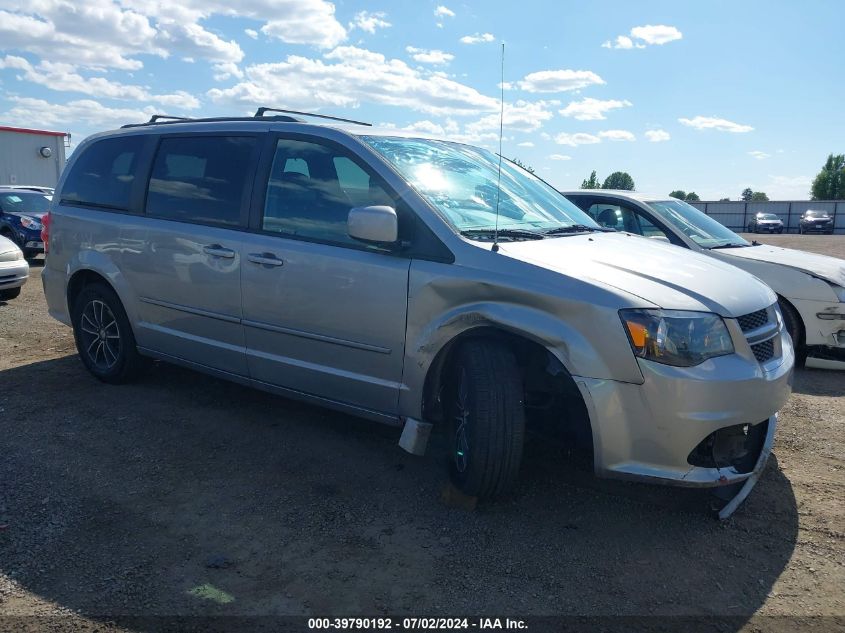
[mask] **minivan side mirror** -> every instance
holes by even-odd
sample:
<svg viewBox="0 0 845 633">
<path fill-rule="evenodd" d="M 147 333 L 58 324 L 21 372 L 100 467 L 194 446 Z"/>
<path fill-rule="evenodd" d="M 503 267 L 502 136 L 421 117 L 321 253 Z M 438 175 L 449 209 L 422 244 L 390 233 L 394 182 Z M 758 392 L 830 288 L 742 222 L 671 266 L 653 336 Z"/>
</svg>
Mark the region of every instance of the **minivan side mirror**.
<svg viewBox="0 0 845 633">
<path fill-rule="evenodd" d="M 398 221 L 396 210 L 390 206 L 378 205 L 374 206 L 356 207 L 351 209 L 348 214 L 347 231 L 350 237 L 363 242 L 381 245 L 388 245 L 398 242 Z"/>
</svg>

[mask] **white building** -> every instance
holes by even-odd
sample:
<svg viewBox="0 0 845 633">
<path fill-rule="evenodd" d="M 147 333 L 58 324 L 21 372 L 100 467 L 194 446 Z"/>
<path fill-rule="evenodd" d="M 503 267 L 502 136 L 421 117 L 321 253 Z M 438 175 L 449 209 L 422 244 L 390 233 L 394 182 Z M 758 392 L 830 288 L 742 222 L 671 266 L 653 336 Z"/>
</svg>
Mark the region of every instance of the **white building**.
<svg viewBox="0 0 845 633">
<path fill-rule="evenodd" d="M 69 133 L 4 126 L 0 125 L 0 185 L 33 185 L 54 187 L 65 164 L 65 147 L 70 138 Z"/>
</svg>

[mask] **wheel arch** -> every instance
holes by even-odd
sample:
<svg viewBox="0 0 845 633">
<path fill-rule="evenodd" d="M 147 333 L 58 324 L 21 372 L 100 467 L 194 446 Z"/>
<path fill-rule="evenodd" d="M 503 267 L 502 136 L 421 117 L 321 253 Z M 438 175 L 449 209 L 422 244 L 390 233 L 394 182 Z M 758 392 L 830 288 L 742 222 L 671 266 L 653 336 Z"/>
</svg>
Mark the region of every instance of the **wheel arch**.
<svg viewBox="0 0 845 633">
<path fill-rule="evenodd" d="M 560 420 L 560 430 L 575 435 L 581 445 L 588 447 L 591 455 L 593 451 L 593 441 L 592 424 L 586 402 L 571 373 L 557 355 L 540 341 L 535 338 L 494 325 L 481 325 L 461 332 L 452 338 L 438 351 L 426 374 L 423 388 L 422 407 L 423 420 L 434 423 L 442 422 L 444 415 L 442 396 L 451 367 L 456 359 L 456 352 L 465 341 L 486 339 L 507 345 L 515 356 L 523 379 L 527 406 L 533 394 L 545 394 L 559 410 L 554 413 Z"/>
<path fill-rule="evenodd" d="M 67 285 L 66 296 L 70 313 L 72 312 L 76 299 L 86 286 L 96 283 L 102 283 L 111 288 L 120 298 L 119 294 L 107 277 L 94 270 L 86 268 L 81 268 L 76 271 L 69 277 Z"/>
</svg>

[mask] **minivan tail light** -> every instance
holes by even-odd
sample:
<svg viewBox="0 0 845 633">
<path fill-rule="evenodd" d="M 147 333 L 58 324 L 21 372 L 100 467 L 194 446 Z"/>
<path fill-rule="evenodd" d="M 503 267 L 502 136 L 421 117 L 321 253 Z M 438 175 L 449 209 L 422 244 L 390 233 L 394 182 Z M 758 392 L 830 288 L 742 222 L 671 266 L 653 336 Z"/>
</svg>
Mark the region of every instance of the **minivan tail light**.
<svg viewBox="0 0 845 633">
<path fill-rule="evenodd" d="M 41 221 L 42 225 L 41 235 L 41 239 L 43 243 L 45 255 L 48 251 L 49 233 L 49 228 L 51 217 L 50 211 L 45 215 L 44 215 Z"/>
</svg>

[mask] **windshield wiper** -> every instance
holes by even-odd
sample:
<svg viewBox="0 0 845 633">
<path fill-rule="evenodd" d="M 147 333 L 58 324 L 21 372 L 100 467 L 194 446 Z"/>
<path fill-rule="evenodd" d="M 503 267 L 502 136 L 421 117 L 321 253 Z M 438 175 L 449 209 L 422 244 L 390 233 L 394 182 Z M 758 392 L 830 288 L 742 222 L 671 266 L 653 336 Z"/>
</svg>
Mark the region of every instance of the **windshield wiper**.
<svg viewBox="0 0 845 633">
<path fill-rule="evenodd" d="M 729 244 L 719 245 L 709 247 L 709 250 L 723 249 L 738 248 L 744 248 L 750 246 L 749 244 L 743 244 L 727 243 Z"/>
<path fill-rule="evenodd" d="M 498 229 L 498 236 L 513 239 L 544 239 L 544 235 L 537 232 L 524 229 Z M 495 229 L 489 228 L 482 229 L 467 229 L 460 232 L 461 235 L 469 237 L 486 237 L 492 239 L 496 234 Z"/>
<path fill-rule="evenodd" d="M 592 227 L 581 224 L 576 224 L 574 225 L 558 227 L 543 231 L 544 235 L 567 234 L 587 232 L 616 232 L 616 230 L 608 227 Z"/>
</svg>

